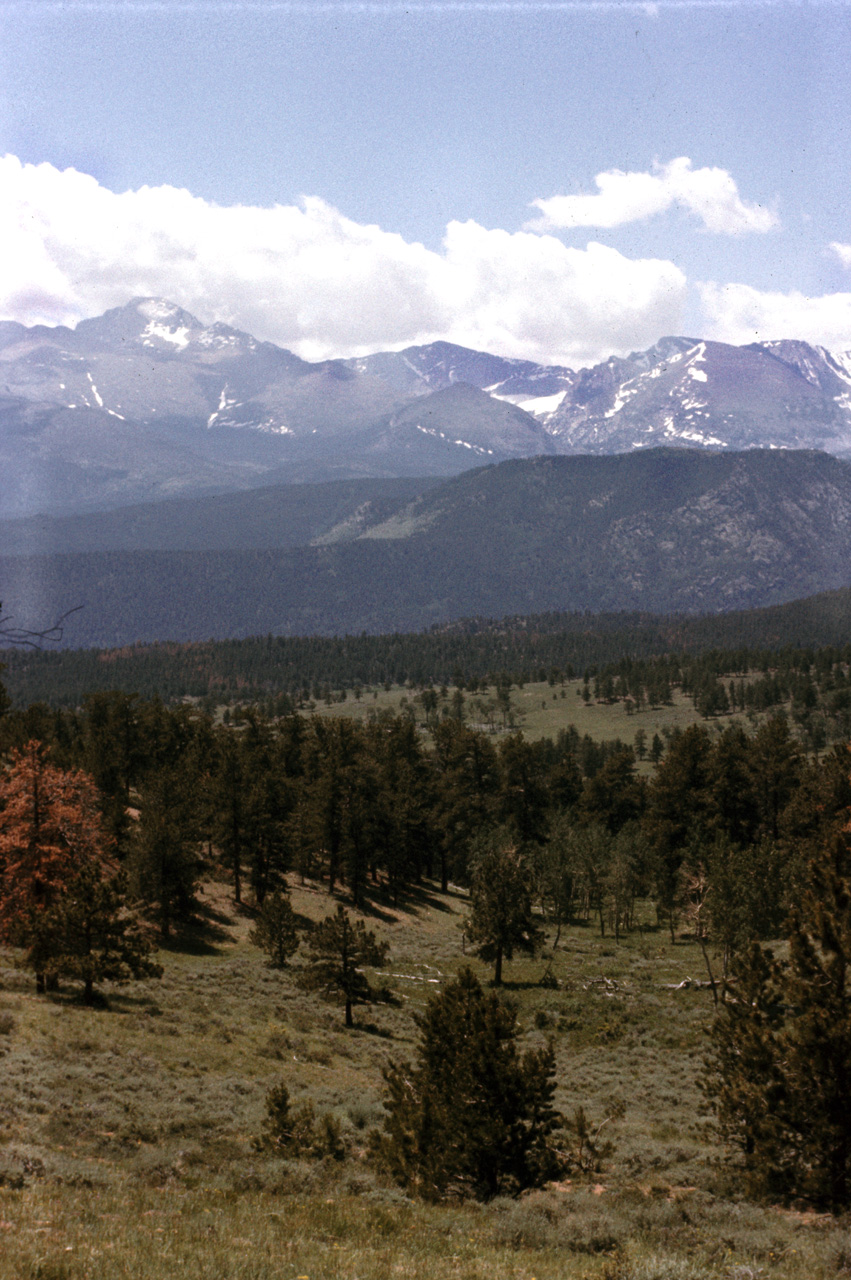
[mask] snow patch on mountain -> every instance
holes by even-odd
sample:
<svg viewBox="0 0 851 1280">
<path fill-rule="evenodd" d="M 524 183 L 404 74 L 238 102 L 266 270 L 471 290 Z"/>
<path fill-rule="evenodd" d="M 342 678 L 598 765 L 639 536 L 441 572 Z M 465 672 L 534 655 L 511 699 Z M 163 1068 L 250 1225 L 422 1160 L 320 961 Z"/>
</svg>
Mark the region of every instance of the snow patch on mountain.
<svg viewBox="0 0 851 1280">
<path fill-rule="evenodd" d="M 184 348 L 189 345 L 190 337 L 188 328 L 182 327 L 173 330 L 165 325 L 152 321 L 142 333 L 141 339 L 145 345 L 155 345 L 156 339 L 172 344 L 179 348 Z"/>
<path fill-rule="evenodd" d="M 440 439 L 450 444 L 463 447 L 481 456 L 493 455 L 494 450 L 475 445 L 461 439 L 454 439 L 438 429 L 434 428 L 427 428 L 418 423 L 414 427 L 424 434 L 431 437 Z"/>
<path fill-rule="evenodd" d="M 496 399 L 511 403 L 543 421 L 561 405 L 568 393 L 566 389 L 552 395 L 531 397 L 520 395 L 499 394 L 489 387 L 484 389 Z M 504 384 L 494 384 L 499 386 Z"/>
<path fill-rule="evenodd" d="M 99 407 L 103 409 L 104 403 L 93 380 L 91 373 L 87 372 L 87 377 L 91 386 L 92 392 Z"/>
</svg>

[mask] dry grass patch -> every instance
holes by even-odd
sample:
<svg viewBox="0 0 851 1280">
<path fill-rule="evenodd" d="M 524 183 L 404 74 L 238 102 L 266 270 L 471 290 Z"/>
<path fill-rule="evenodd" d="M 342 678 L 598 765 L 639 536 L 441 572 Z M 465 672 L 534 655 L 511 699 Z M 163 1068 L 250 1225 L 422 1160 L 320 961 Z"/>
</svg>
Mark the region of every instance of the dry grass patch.
<svg viewBox="0 0 851 1280">
<path fill-rule="evenodd" d="M 700 1109 L 699 1077 L 711 1002 L 708 992 L 665 987 L 700 972 L 700 952 L 687 941 L 673 946 L 649 925 L 617 944 L 580 925 L 563 932 L 559 949 L 506 965 L 506 997 L 516 1002 L 523 1035 L 529 1047 L 554 1039 L 558 1068 L 558 1105 L 569 1114 L 580 1103 L 598 1121 L 614 1099 L 624 1103 L 625 1116 L 612 1127 L 616 1154 L 600 1171 L 512 1202 L 432 1208 L 409 1202 L 397 1189 L 380 1183 L 364 1159 L 369 1129 L 381 1120 L 384 1063 L 410 1058 L 417 1033 L 414 1018 L 429 996 L 471 959 L 460 951 L 466 896 L 425 887 L 395 908 L 379 903 L 366 922 L 392 949 L 377 982 L 392 986 L 395 1002 L 358 1010 L 354 1031 L 345 1031 L 341 1010 L 300 989 L 293 968 L 276 972 L 247 940 L 251 916 L 233 909 L 224 885 L 205 886 L 209 928 L 188 950 L 163 952 L 164 978 L 109 991 L 109 1008 L 85 1009 L 72 991 L 41 999 L 7 952 L 0 960 L 0 1280 L 249 1280 L 439 1278 L 529 1280 L 820 1280 L 851 1273 L 851 1238 L 845 1223 L 742 1203 Z M 283 1081 L 294 1104 L 308 1101 L 339 1123 L 346 1160 L 282 1160 L 251 1145 L 263 1126 L 266 1093 Z M 318 885 L 292 883 L 293 906 L 304 918 L 321 919 L 336 903 Z M 472 960 L 479 978 L 488 982 L 490 969 Z M 557 985 L 539 985 L 548 967 Z"/>
</svg>

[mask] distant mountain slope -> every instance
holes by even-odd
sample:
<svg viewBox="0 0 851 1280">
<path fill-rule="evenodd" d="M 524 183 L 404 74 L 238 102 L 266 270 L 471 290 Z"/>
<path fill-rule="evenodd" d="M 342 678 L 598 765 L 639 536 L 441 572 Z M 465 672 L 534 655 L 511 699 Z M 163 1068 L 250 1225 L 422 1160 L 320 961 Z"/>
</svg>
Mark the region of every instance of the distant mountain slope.
<svg viewBox="0 0 851 1280">
<path fill-rule="evenodd" d="M 207 550 L 291 548 L 321 542 L 353 540 L 373 525 L 385 521 L 400 505 L 410 502 L 438 480 L 400 478 L 388 480 L 374 479 L 284 485 L 196 498 L 182 498 L 81 515 L 60 517 L 38 516 L 0 522 L 0 546 L 6 555 L 32 555 L 95 551 L 142 550 Z"/>
<path fill-rule="evenodd" d="M 482 394 L 473 410 L 458 398 L 450 425 L 441 402 L 432 412 L 441 432 L 415 431 L 412 423 L 392 418 L 413 396 L 368 372 L 357 372 L 339 360 L 310 364 L 286 351 L 220 324 L 206 327 L 182 309 L 160 299 L 138 299 L 97 319 L 81 322 L 75 330 L 6 324 L 0 327 L 0 517 L 90 510 L 172 496 L 248 487 L 269 482 L 455 473 L 488 457 L 500 459 L 550 448 L 549 439 L 535 418 Z M 508 419 L 522 439 L 518 447 L 505 445 Z M 416 389 L 418 404 L 428 404 L 428 387 Z M 472 414 L 475 441 L 468 441 L 464 431 Z"/>
<path fill-rule="evenodd" d="M 651 349 L 578 371 L 483 353 L 441 342 L 349 360 L 310 362 L 220 323 L 207 326 L 165 299 L 138 298 L 74 329 L 0 323 L 0 517 L 102 510 L 121 505 L 273 484 L 378 477 L 454 475 L 487 461 L 552 454 L 611 454 L 664 445 L 723 450 L 751 448 L 819 448 L 838 456 L 851 456 L 851 353 L 832 354 L 801 342 L 777 342 L 737 347 L 685 337 L 664 338 Z"/>
<path fill-rule="evenodd" d="M 2 559 L 0 566 L 3 604 L 20 625 L 36 626 L 81 603 L 66 637 L 71 645 L 113 645 L 153 639 L 185 640 L 258 634 L 329 634 L 415 630 L 456 618 L 588 609 L 594 611 L 710 612 L 764 606 L 851 585 L 851 465 L 819 453 L 753 451 L 732 455 L 679 450 L 656 450 L 612 457 L 554 457 L 509 462 L 467 473 L 432 488 L 351 540 L 288 550 L 196 552 L 120 552 Z"/>
<path fill-rule="evenodd" d="M 626 361 L 612 361 L 585 374 L 546 422 L 563 451 L 609 452 L 675 443 L 717 448 L 817 448 L 840 454 L 851 453 L 851 361 L 840 362 L 824 351 L 790 343 L 735 347 L 719 343 L 673 339 Z"/>
<path fill-rule="evenodd" d="M 519 400 L 537 400 L 562 394 L 576 383 L 579 375 L 562 366 L 542 366 L 530 361 L 502 357 L 439 341 L 425 346 L 411 347 L 399 352 L 378 354 L 346 361 L 347 366 L 358 372 L 379 378 L 400 391 L 412 395 L 442 390 L 459 383 L 466 383 L 504 398 L 515 397 Z"/>
<path fill-rule="evenodd" d="M 556 453 L 613 453 L 660 445 L 712 448 L 818 448 L 842 456 L 851 455 L 851 353 L 834 354 L 801 342 L 771 342 L 740 347 L 685 337 L 667 337 L 648 350 L 579 371 L 490 356 L 441 342 L 346 362 L 414 395 L 465 381 L 534 414 L 553 437 Z"/>
</svg>

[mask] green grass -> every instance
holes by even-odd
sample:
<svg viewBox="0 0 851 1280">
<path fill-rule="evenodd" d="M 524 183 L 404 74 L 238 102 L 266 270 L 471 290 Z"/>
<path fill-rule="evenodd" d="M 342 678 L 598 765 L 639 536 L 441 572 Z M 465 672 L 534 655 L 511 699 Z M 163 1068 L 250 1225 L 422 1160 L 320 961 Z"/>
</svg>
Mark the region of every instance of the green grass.
<svg viewBox="0 0 851 1280">
<path fill-rule="evenodd" d="M 712 999 L 705 990 L 670 991 L 664 984 L 702 975 L 700 953 L 687 939 L 674 945 L 650 923 L 618 944 L 579 924 L 564 933 L 558 951 L 506 965 L 506 995 L 517 1003 L 525 1040 L 532 1046 L 551 1036 L 557 1050 L 559 1105 L 568 1112 L 580 1103 L 597 1118 L 611 1099 L 623 1099 L 627 1113 L 614 1130 L 615 1156 L 597 1173 L 489 1205 L 424 1206 L 379 1180 L 364 1159 L 366 1134 L 381 1116 L 382 1067 L 390 1057 L 408 1059 L 417 1040 L 413 1014 L 468 958 L 460 952 L 465 895 L 425 889 L 397 911 L 380 906 L 367 921 L 392 947 L 381 981 L 392 989 L 396 1001 L 356 1011 L 357 1027 L 346 1033 L 341 1008 L 323 1004 L 297 986 L 292 972 L 273 972 L 246 939 L 251 919 L 230 909 L 225 885 L 209 884 L 206 945 L 161 953 L 164 978 L 109 991 L 109 1008 L 85 1009 L 71 990 L 44 1000 L 6 953 L 0 977 L 0 1280 L 278 1280 L 388 1280 L 392 1277 L 565 1280 L 820 1280 L 851 1272 L 851 1233 L 842 1221 L 740 1202 L 733 1175 L 700 1112 L 699 1080 Z M 255 1150 L 250 1139 L 262 1129 L 267 1089 L 283 1079 L 295 1103 L 307 1099 L 339 1119 L 348 1154 L 343 1162 L 285 1160 Z M 293 885 L 293 905 L 301 915 L 319 919 L 332 906 L 320 885 Z M 556 988 L 538 985 L 548 964 L 559 981 Z M 483 980 L 490 971 L 472 961 Z"/>
<path fill-rule="evenodd" d="M 522 729 L 525 738 L 532 741 L 547 737 L 555 739 L 560 731 L 574 725 L 581 736 L 587 734 L 595 741 L 620 740 L 632 746 L 637 729 L 644 729 L 648 751 L 654 735 L 700 723 L 720 729 L 731 723 L 740 723 L 750 732 L 758 718 L 741 713 L 704 719 L 694 708 L 691 698 L 674 688 L 670 705 L 648 708 L 629 714 L 623 702 L 608 704 L 591 699 L 586 705 L 582 697 L 583 681 L 575 680 L 551 687 L 547 682 L 532 682 L 510 691 L 514 727 Z M 413 708 L 418 723 L 424 723 L 423 707 L 415 701 L 416 691 L 394 685 L 389 691 L 381 688 L 365 689 L 358 701 L 350 692 L 345 702 L 327 704 L 321 701 L 314 704 L 314 714 L 362 720 L 381 712 L 400 713 L 407 704 Z M 474 708 L 478 700 L 495 700 L 492 686 L 485 695 L 465 693 L 465 720 L 474 728 L 487 728 L 486 723 Z M 497 731 L 503 731 L 501 720 L 497 717 Z"/>
</svg>

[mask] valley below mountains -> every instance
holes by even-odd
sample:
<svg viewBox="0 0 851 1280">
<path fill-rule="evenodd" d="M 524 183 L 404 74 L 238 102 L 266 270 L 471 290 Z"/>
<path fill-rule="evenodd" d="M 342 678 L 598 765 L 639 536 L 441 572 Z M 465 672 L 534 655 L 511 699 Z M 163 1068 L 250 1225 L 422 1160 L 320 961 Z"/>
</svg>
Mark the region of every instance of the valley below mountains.
<svg viewBox="0 0 851 1280">
<path fill-rule="evenodd" d="M 4 611 L 16 625 L 42 629 L 70 609 L 63 642 L 72 647 L 111 647 L 145 641 L 186 641 L 259 635 L 335 635 L 419 630 L 465 618 L 584 610 L 705 613 L 772 605 L 851 584 L 851 463 L 814 451 L 756 450 L 734 453 L 661 448 L 611 456 L 550 456 L 506 461 L 441 480 L 342 481 L 313 485 L 286 485 L 78 516 L 5 521 L 0 527 Z"/>
</svg>

